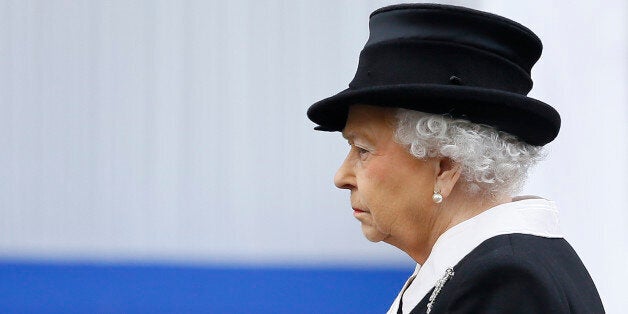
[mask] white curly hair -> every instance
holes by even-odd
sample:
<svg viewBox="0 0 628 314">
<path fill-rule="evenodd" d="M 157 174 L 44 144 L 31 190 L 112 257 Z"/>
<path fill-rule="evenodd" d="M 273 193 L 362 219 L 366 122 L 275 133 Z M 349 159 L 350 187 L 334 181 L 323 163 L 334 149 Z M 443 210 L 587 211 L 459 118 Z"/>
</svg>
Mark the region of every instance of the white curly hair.
<svg viewBox="0 0 628 314">
<path fill-rule="evenodd" d="M 534 146 L 518 140 L 515 136 L 497 130 L 490 126 L 473 123 L 462 119 L 454 119 L 445 116 L 404 109 L 398 109 L 395 115 L 397 124 L 395 134 L 395 140 L 408 148 L 410 153 L 418 158 L 424 158 L 441 156 L 450 158 L 461 165 L 462 172 L 461 177 L 463 184 L 469 193 L 496 196 L 504 195 L 511 196 L 521 189 L 525 181 L 529 169 L 538 161 L 544 158 L 546 154 L 542 146 Z"/>
</svg>

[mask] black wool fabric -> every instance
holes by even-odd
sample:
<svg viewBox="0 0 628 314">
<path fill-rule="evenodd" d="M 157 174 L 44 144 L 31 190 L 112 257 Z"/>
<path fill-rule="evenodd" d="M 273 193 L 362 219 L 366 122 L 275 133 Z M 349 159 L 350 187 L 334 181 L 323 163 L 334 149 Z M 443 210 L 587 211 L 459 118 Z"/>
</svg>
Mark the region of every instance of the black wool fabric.
<svg viewBox="0 0 628 314">
<path fill-rule="evenodd" d="M 454 275 L 444 285 L 432 305 L 431 314 L 442 313 L 578 313 L 604 313 L 604 309 L 598 292 L 587 270 L 571 246 L 563 238 L 549 238 L 520 234 L 508 234 L 494 237 L 485 241 L 471 252 L 454 267 Z M 431 290 L 414 309 L 411 313 L 426 313 Z"/>
</svg>

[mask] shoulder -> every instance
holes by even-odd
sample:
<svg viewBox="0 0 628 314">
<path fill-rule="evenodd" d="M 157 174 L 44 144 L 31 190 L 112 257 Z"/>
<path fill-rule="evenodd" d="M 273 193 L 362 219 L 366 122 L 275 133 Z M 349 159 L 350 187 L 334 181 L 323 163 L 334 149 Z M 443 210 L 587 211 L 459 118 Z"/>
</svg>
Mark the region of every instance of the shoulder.
<svg viewBox="0 0 628 314">
<path fill-rule="evenodd" d="M 568 312 L 568 304 L 565 303 L 560 290 L 553 282 L 552 274 L 543 264 L 536 261 L 537 257 L 533 255 L 524 253 L 526 249 L 532 247 L 527 239 L 522 243 L 515 243 L 518 239 L 509 235 L 492 238 L 472 252 L 457 265 L 456 270 L 457 280 L 451 284 L 457 286 L 456 297 L 452 298 L 448 308 L 453 312 L 468 313 L 538 313 L 542 312 L 561 313 Z M 535 248 L 536 254 L 550 253 Z"/>
<path fill-rule="evenodd" d="M 445 284 L 438 298 L 442 300 L 434 307 L 442 310 L 433 312 L 462 313 L 595 313 L 603 312 L 601 302 L 591 279 L 577 255 L 564 239 L 552 239 L 520 234 L 510 234 L 494 237 L 484 242 L 465 257 L 454 267 L 455 273 L 450 282 Z"/>
</svg>

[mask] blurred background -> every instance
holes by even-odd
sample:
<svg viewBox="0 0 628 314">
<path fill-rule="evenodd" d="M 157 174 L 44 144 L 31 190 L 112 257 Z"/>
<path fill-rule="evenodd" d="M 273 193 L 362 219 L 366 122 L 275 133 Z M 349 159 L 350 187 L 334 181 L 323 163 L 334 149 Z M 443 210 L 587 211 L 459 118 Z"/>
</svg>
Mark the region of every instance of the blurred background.
<svg viewBox="0 0 628 314">
<path fill-rule="evenodd" d="M 395 248 L 365 241 L 349 207 L 348 192 L 333 187 L 332 176 L 349 148 L 339 134 L 315 132 L 305 113 L 310 104 L 344 89 L 355 73 L 359 53 L 368 36 L 368 15 L 377 8 L 400 1 L 61 1 L 0 0 L 0 296 L 0 312 L 84 312 L 107 313 L 150 312 L 261 313 L 384 313 L 415 266 L 408 256 Z M 544 42 L 544 53 L 532 72 L 535 85 L 530 95 L 556 107 L 564 121 L 558 139 L 548 145 L 549 157 L 534 169 L 522 194 L 533 194 L 555 200 L 560 208 L 563 230 L 591 273 L 609 313 L 620 313 L 625 306 L 628 249 L 628 3 L 622 0 L 596 1 L 436 1 L 462 5 L 503 15 L 531 28 Z"/>
</svg>

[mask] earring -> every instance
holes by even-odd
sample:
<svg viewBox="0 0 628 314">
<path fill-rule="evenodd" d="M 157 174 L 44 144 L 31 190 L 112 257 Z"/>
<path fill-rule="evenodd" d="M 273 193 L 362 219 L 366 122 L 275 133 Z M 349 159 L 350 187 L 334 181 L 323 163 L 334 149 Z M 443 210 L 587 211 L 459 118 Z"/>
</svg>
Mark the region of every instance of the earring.
<svg viewBox="0 0 628 314">
<path fill-rule="evenodd" d="M 443 201 L 443 197 L 440 193 L 440 191 L 434 191 L 432 198 L 434 202 L 434 203 L 438 204 L 442 202 Z"/>
</svg>

